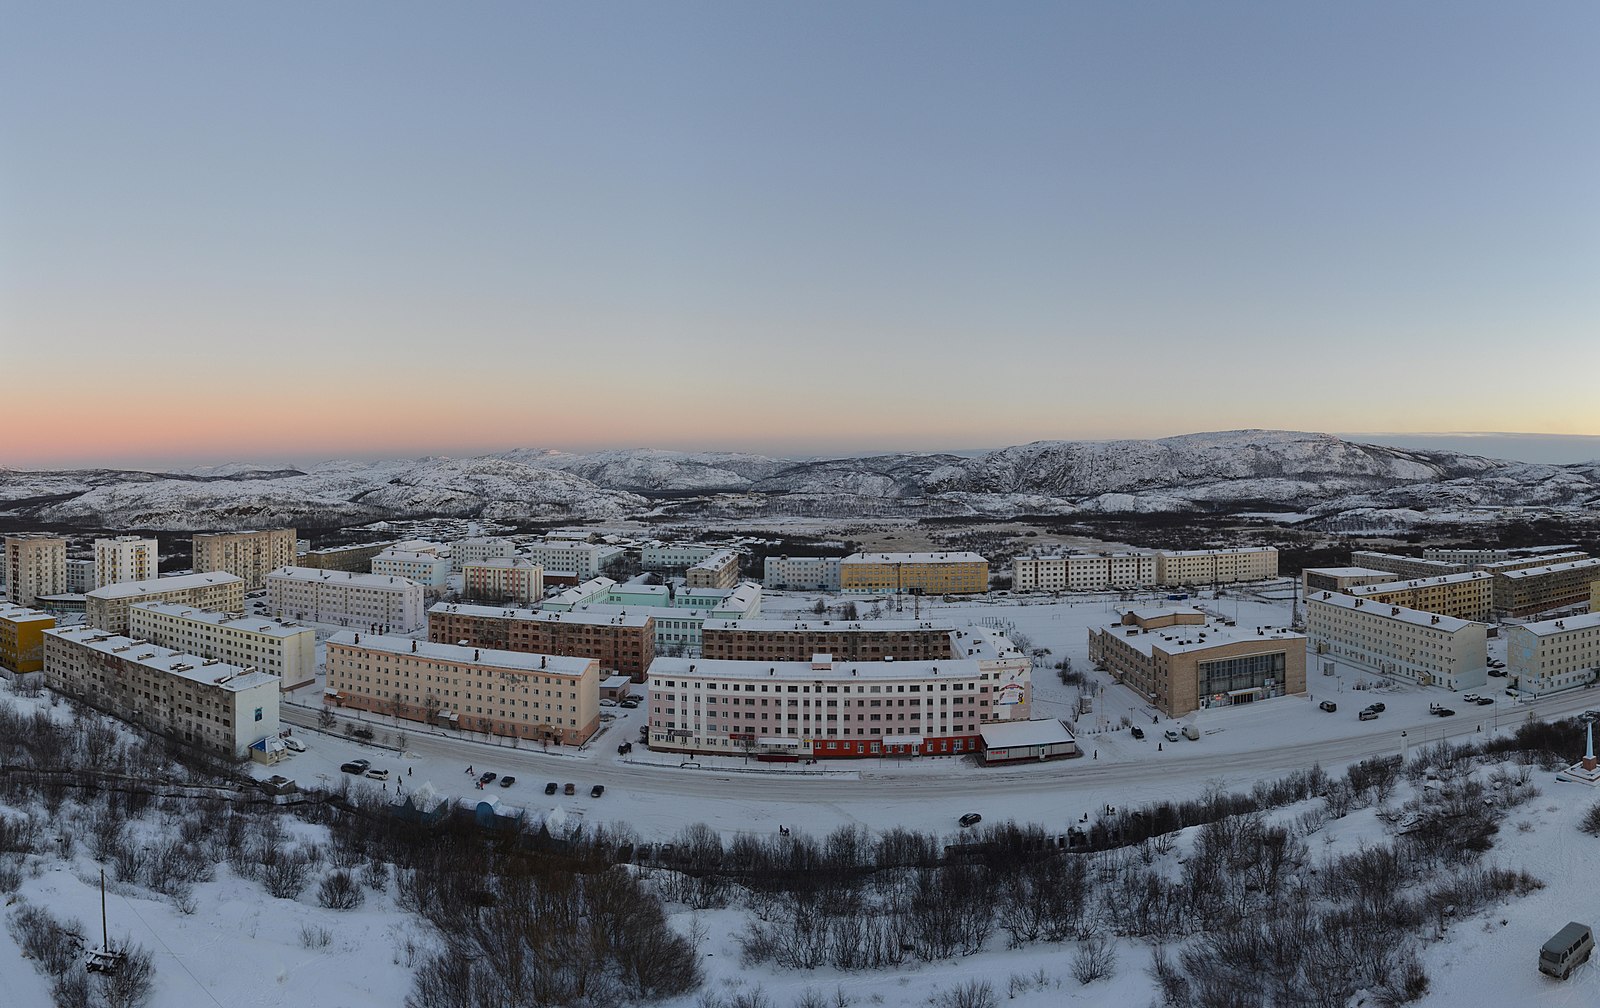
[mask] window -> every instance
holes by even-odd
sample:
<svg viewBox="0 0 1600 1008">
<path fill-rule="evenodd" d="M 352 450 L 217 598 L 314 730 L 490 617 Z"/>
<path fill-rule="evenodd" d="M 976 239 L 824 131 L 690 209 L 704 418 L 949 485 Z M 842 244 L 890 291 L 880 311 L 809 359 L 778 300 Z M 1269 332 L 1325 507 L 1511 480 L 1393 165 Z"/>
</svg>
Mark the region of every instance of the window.
<svg viewBox="0 0 1600 1008">
<path fill-rule="evenodd" d="M 257 707 L 254 712 L 254 720 L 258 722 L 263 720 L 263 708 Z"/>
</svg>

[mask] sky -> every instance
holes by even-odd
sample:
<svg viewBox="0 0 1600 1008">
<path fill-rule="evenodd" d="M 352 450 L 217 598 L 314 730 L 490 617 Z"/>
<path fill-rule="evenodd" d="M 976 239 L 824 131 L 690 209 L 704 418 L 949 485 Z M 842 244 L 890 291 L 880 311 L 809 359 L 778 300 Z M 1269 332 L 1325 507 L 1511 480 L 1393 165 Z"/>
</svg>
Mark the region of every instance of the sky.
<svg viewBox="0 0 1600 1008">
<path fill-rule="evenodd" d="M 788 455 L 993 447 L 1042 439 L 1140 437 L 1251 427 L 1338 431 L 1600 434 L 1600 132 L 1593 124 L 1600 79 L 1600 4 L 1417 2 L 694 3 L 0 3 L 0 393 L 1 465 L 134 464 L 468 453 L 515 447 L 733 449 Z"/>
</svg>

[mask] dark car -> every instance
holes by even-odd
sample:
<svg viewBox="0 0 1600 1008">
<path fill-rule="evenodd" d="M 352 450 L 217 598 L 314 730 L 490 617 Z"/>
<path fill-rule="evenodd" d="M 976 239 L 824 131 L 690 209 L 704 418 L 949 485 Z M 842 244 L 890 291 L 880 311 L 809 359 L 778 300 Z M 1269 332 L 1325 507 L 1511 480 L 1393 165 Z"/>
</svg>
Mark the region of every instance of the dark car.
<svg viewBox="0 0 1600 1008">
<path fill-rule="evenodd" d="M 1132 737 L 1135 739 L 1141 740 L 1145 738 L 1145 731 L 1139 726 L 1133 725 L 1130 729 Z"/>
<path fill-rule="evenodd" d="M 553 795 L 557 793 L 559 786 L 557 782 L 549 782 L 546 786 L 544 792 L 547 795 Z"/>
<path fill-rule="evenodd" d="M 341 765 L 341 771 L 359 775 L 365 774 L 371 765 L 369 760 L 361 759 L 347 762 Z"/>
<path fill-rule="evenodd" d="M 1481 697 L 1475 702 L 1479 705 L 1490 705 L 1495 702 L 1493 698 L 1485 697 Z"/>
<path fill-rule="evenodd" d="M 1381 702 L 1374 702 L 1367 709 L 1380 713 L 1384 712 L 1386 710 L 1386 706 Z"/>
<path fill-rule="evenodd" d="M 1508 672 L 1502 668 L 1490 668 L 1487 673 L 1490 676 L 1504 678 L 1508 676 Z"/>
<path fill-rule="evenodd" d="M 1443 717 L 1454 716 L 1456 712 L 1452 709 L 1442 707 L 1432 712 L 1437 716 Z"/>
<path fill-rule="evenodd" d="M 597 784 L 592 787 L 590 794 L 591 798 L 597 798 L 603 795 L 605 788 L 603 785 Z"/>
<path fill-rule="evenodd" d="M 633 709 L 640 706 L 640 701 L 637 699 L 630 698 L 622 700 L 619 704 L 619 706 L 624 708 Z"/>
<path fill-rule="evenodd" d="M 572 783 L 566 783 L 563 790 L 563 794 L 570 796 L 575 794 L 575 785 Z"/>
<path fill-rule="evenodd" d="M 484 772 L 479 778 L 479 783 L 485 785 L 490 783 L 497 779 L 497 774 L 494 772 Z"/>
<path fill-rule="evenodd" d="M 1331 713 L 1337 711 L 1337 704 L 1332 701 L 1323 701 L 1318 705 L 1322 711 Z"/>
<path fill-rule="evenodd" d="M 981 815 L 977 813 L 968 813 L 961 816 L 958 821 L 961 827 L 969 827 L 978 824 L 982 819 Z"/>
<path fill-rule="evenodd" d="M 504 789 L 511 786 L 517 781 L 515 776 L 508 775 L 500 779 L 500 784 Z"/>
</svg>

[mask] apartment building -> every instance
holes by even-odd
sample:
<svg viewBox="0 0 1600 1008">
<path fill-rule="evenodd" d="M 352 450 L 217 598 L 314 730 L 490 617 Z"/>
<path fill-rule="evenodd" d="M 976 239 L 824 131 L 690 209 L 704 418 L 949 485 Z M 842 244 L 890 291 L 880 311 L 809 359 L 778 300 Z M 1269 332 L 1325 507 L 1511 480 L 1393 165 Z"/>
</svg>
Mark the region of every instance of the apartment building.
<svg viewBox="0 0 1600 1008">
<path fill-rule="evenodd" d="M 530 605 L 538 604 L 544 592 L 543 568 L 531 560 L 519 557 L 498 557 L 466 564 L 462 569 L 465 597 L 476 601 Z"/>
<path fill-rule="evenodd" d="M 708 659 L 740 661 L 805 661 L 818 654 L 830 654 L 835 661 L 929 661 L 954 658 L 963 653 L 955 628 L 947 622 L 900 620 L 845 621 L 841 620 L 714 619 L 704 622 L 701 633 L 701 655 Z"/>
<path fill-rule="evenodd" d="M 1600 613 L 1591 613 L 1509 627 L 1507 634 L 1507 671 L 1512 685 L 1525 692 L 1541 695 L 1549 692 L 1590 685 L 1600 680 Z"/>
<path fill-rule="evenodd" d="M 615 672 L 641 683 L 655 652 L 655 626 L 653 616 L 638 610 L 616 613 L 554 612 L 459 603 L 440 603 L 428 610 L 428 636 L 431 641 L 500 650 L 591 658 L 599 662 L 603 672 Z"/>
<path fill-rule="evenodd" d="M 326 641 L 326 703 L 393 715 L 410 720 L 503 736 L 571 745 L 584 743 L 599 728 L 599 662 L 593 659 L 488 649 L 413 640 L 409 638 L 342 631 Z"/>
<path fill-rule="evenodd" d="M 97 562 L 92 559 L 67 558 L 66 562 L 67 594 L 84 595 L 98 587 Z"/>
<path fill-rule="evenodd" d="M 674 571 L 685 570 L 723 551 L 726 547 L 697 544 L 657 544 L 641 547 L 639 569 L 647 571 Z"/>
<path fill-rule="evenodd" d="M 1352 551 L 1351 556 L 1351 565 L 1392 572 L 1397 578 L 1406 579 L 1435 577 L 1466 572 L 1472 569 L 1471 564 L 1448 562 L 1373 551 Z"/>
<path fill-rule="evenodd" d="M 393 543 L 369 543 L 309 550 L 299 554 L 294 565 L 307 568 L 364 573 L 370 573 L 372 560 L 378 555 L 391 548 Z"/>
<path fill-rule="evenodd" d="M 369 632 L 411 632 L 425 625 L 424 586 L 403 577 L 291 567 L 284 567 L 267 576 L 267 604 L 275 618 L 359 627 Z"/>
<path fill-rule="evenodd" d="M 1302 596 L 1323 591 L 1343 592 L 1353 587 L 1372 584 L 1391 583 L 1397 579 L 1391 571 L 1360 567 L 1326 567 L 1322 568 L 1303 568 L 1302 573 Z"/>
<path fill-rule="evenodd" d="M 622 547 L 583 542 L 545 540 L 531 544 L 523 551 L 529 559 L 539 564 L 545 571 L 563 571 L 576 573 L 580 578 L 589 579 L 600 575 L 609 567 L 624 560 L 625 551 Z"/>
<path fill-rule="evenodd" d="M 509 539 L 498 537 L 472 537 L 452 543 L 451 558 L 454 569 L 461 571 L 468 565 L 482 564 L 488 561 L 513 558 L 517 556 L 516 545 Z"/>
<path fill-rule="evenodd" d="M 669 606 L 652 606 L 612 602 L 610 595 L 604 596 L 605 601 L 583 603 L 564 611 L 600 617 L 612 616 L 645 615 L 653 619 L 656 653 L 678 655 L 698 653 L 701 646 L 702 628 L 706 621 L 752 618 L 760 615 L 761 588 L 753 583 L 747 582 L 728 592 L 710 592 L 705 595 L 677 596 Z M 699 602 L 700 608 L 692 607 L 685 602 Z"/>
<path fill-rule="evenodd" d="M 43 658 L 43 632 L 55 627 L 55 617 L 48 613 L 6 603 L 0 602 L 0 666 L 16 674 L 25 674 L 41 671 Z"/>
<path fill-rule="evenodd" d="M 246 591 L 264 587 L 266 575 L 277 569 L 295 564 L 297 557 L 296 529 L 291 528 L 198 534 L 193 537 L 193 570 L 197 572 L 226 571 L 244 580 Z"/>
<path fill-rule="evenodd" d="M 1197 709 L 1244 704 L 1306 692 L 1306 636 L 1284 628 L 1236 626 L 1233 620 L 1214 620 L 1195 610 L 1136 610 L 1123 613 L 1116 622 L 1089 630 L 1089 657 L 1096 667 L 1111 672 L 1120 683 L 1131 688 L 1168 717 L 1181 717 Z"/>
<path fill-rule="evenodd" d="M 717 551 L 688 567 L 686 574 L 687 585 L 692 588 L 732 589 L 739 583 L 740 555 L 732 550 L 724 549 Z"/>
<path fill-rule="evenodd" d="M 244 580 L 230 573 L 216 571 L 175 576 L 135 582 L 123 582 L 98 588 L 85 596 L 87 621 L 91 626 L 115 634 L 126 634 L 129 629 L 129 612 L 132 605 L 141 602 L 169 602 L 199 609 L 220 612 L 241 612 L 244 608 Z"/>
<path fill-rule="evenodd" d="M 1156 554 L 1156 579 L 1159 584 L 1176 587 L 1255 581 L 1278 576 L 1278 551 L 1272 547 L 1243 547 L 1228 549 L 1177 551 L 1161 551 Z"/>
<path fill-rule="evenodd" d="M 1502 617 L 1526 617 L 1554 610 L 1581 605 L 1590 601 L 1594 584 L 1600 580 L 1600 558 L 1587 558 L 1544 566 L 1507 570 L 1493 574 L 1493 608 Z"/>
<path fill-rule="evenodd" d="M 1493 576 L 1483 571 L 1470 571 L 1464 573 L 1427 578 L 1349 586 L 1344 592 L 1356 598 L 1479 622 L 1490 621 L 1493 608 Z"/>
<path fill-rule="evenodd" d="M 849 593 L 967 594 L 988 592 L 989 561 L 974 552 L 947 552 L 863 553 L 851 554 L 840 561 L 840 590 Z"/>
<path fill-rule="evenodd" d="M 1553 555 L 1580 552 L 1579 547 L 1573 544 L 1554 545 L 1497 549 L 1457 548 L 1428 548 L 1423 550 L 1422 559 L 1475 566 L 1517 559 L 1531 559 L 1547 558 Z M 1546 559 L 1545 563 L 1552 562 Z"/>
<path fill-rule="evenodd" d="M 87 626 L 46 630 L 44 642 L 44 673 L 48 687 L 113 716 L 167 736 L 238 760 L 247 757 L 250 744 L 279 734 L 279 684 L 276 677 Z"/>
<path fill-rule="evenodd" d="M 1555 566 L 1582 560 L 1589 558 L 1589 554 L 1580 550 L 1572 550 L 1564 552 L 1552 553 L 1536 556 L 1522 556 L 1479 565 L 1477 569 L 1496 575 L 1506 574 L 1518 571 Z"/>
<path fill-rule="evenodd" d="M 768 556 L 764 562 L 763 582 L 766 587 L 782 590 L 805 590 L 836 591 L 840 589 L 840 557 L 810 557 Z"/>
<path fill-rule="evenodd" d="M 1020 591 L 1093 591 L 1137 588 L 1157 584 L 1157 555 L 1153 553 L 1109 552 L 1110 553 L 1042 554 L 1016 558 L 1013 562 L 1013 588 Z"/>
<path fill-rule="evenodd" d="M 404 578 L 427 587 L 442 587 L 448 584 L 451 567 L 451 561 L 431 553 L 412 552 L 388 549 L 374 557 L 371 563 L 371 574 Z"/>
<path fill-rule="evenodd" d="M 316 673 L 316 642 L 314 629 L 234 612 L 217 612 L 169 602 L 141 602 L 131 605 L 128 612 L 128 635 L 168 648 L 275 676 L 283 692 L 313 684 Z"/>
<path fill-rule="evenodd" d="M 95 539 L 94 545 L 95 583 L 90 589 L 123 582 L 153 580 L 159 576 L 159 551 L 157 539 L 134 536 L 118 536 L 120 537 Z"/>
<path fill-rule="evenodd" d="M 1362 670 L 1450 690 L 1475 689 L 1486 684 L 1487 660 L 1485 624 L 1324 591 L 1307 600 L 1307 632 L 1314 658 L 1328 663 L 1333 658 Z"/>
<path fill-rule="evenodd" d="M 40 598 L 67 593 L 66 552 L 66 540 L 62 537 L 38 533 L 27 533 L 6 536 L 4 541 L 7 591 L 10 602 L 23 606 L 33 606 Z"/>
<path fill-rule="evenodd" d="M 963 638 L 973 657 L 927 661 L 841 661 L 823 653 L 802 661 L 657 658 L 650 667 L 647 691 L 649 747 L 658 751 L 752 756 L 758 759 L 845 758 L 879 756 L 955 755 L 980 751 L 983 726 L 997 722 L 1028 721 L 1031 702 L 1031 661 L 1002 636 L 974 628 Z"/>
</svg>

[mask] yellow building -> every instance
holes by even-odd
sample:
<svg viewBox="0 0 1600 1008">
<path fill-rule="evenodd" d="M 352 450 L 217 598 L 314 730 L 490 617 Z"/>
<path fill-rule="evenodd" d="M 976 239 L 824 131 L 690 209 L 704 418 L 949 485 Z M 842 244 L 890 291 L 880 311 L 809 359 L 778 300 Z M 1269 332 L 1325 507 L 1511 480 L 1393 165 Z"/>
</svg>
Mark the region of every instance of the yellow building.
<svg viewBox="0 0 1600 1008">
<path fill-rule="evenodd" d="M 42 671 L 43 632 L 56 626 L 52 615 L 27 608 L 0 603 L 0 665 L 18 674 Z"/>
<path fill-rule="evenodd" d="M 925 552 L 921 553 L 856 553 L 840 560 L 840 590 L 849 593 L 873 593 L 944 594 L 980 593 L 988 591 L 989 565 L 985 558 L 973 552 Z"/>
<path fill-rule="evenodd" d="M 1490 620 L 1493 607 L 1493 576 L 1480 570 L 1465 573 L 1395 582 L 1372 583 L 1347 587 L 1342 592 L 1353 597 L 1366 599 L 1373 603 L 1394 605 L 1435 614 L 1451 616 L 1459 619 L 1483 622 Z"/>
</svg>

